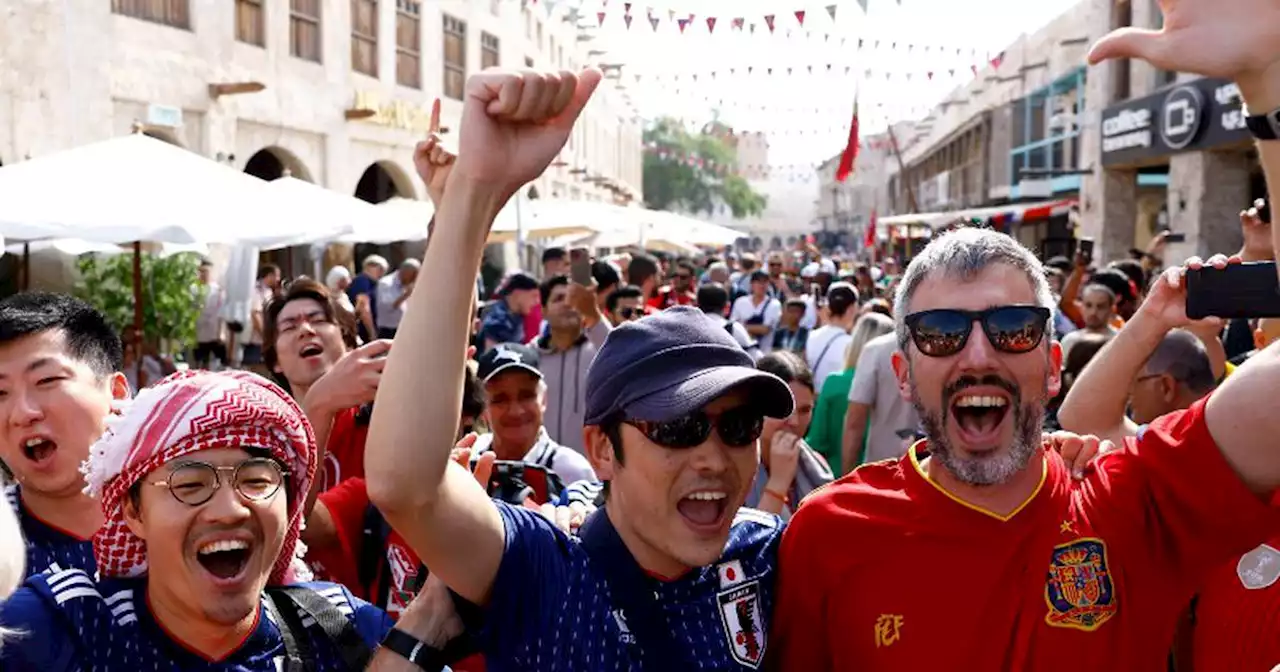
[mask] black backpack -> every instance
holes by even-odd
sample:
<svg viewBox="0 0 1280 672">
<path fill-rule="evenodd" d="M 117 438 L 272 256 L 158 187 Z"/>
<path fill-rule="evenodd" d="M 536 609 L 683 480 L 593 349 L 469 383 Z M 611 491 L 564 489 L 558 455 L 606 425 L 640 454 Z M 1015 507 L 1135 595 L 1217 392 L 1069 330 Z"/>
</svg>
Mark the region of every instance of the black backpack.
<svg viewBox="0 0 1280 672">
<path fill-rule="evenodd" d="M 315 669 L 315 655 L 305 634 L 306 628 L 302 622 L 302 614 L 310 616 L 337 650 L 347 670 L 354 672 L 365 670 L 374 652 L 364 641 L 352 622 L 324 597 L 310 588 L 295 585 L 270 587 L 265 591 L 264 604 L 278 625 L 286 652 L 286 663 L 285 672 L 310 672 Z"/>
</svg>

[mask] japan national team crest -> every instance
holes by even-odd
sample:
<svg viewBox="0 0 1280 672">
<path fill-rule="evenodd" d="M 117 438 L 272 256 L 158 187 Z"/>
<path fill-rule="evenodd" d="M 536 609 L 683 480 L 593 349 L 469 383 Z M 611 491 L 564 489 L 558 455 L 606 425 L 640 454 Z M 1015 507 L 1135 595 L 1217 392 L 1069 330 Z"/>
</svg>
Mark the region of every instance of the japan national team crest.
<svg viewBox="0 0 1280 672">
<path fill-rule="evenodd" d="M 1112 617 L 1117 609 L 1114 583 L 1108 566 L 1105 542 L 1097 538 L 1081 538 L 1054 548 L 1045 589 L 1045 597 L 1049 610 L 1045 617 L 1046 623 L 1051 626 L 1093 631 Z"/>
<path fill-rule="evenodd" d="M 766 644 L 766 625 L 764 621 L 758 581 L 753 581 L 721 592 L 717 596 L 723 626 L 732 656 L 741 664 L 756 668 L 762 663 Z"/>
</svg>

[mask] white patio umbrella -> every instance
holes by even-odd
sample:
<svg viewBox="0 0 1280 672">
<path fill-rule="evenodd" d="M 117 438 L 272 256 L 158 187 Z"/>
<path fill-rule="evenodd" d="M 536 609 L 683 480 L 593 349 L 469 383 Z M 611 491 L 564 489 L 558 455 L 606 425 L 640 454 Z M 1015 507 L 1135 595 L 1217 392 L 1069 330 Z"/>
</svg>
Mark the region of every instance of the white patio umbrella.
<svg viewBox="0 0 1280 672">
<path fill-rule="evenodd" d="M 619 217 L 613 209 L 622 210 L 616 206 L 590 202 L 551 200 L 526 201 L 520 215 L 524 221 L 526 239 L 547 239 L 579 234 L 587 235 L 610 229 Z M 515 198 L 513 198 L 498 216 L 489 237 L 489 242 L 504 242 L 515 239 L 517 226 Z"/>
<path fill-rule="evenodd" d="M 391 242 L 404 239 L 397 237 L 384 241 L 380 237 L 395 235 L 396 220 L 389 211 L 363 200 L 294 177 L 283 177 L 267 183 L 269 188 L 294 205 L 290 216 L 318 224 L 316 229 L 302 234 L 296 239 L 261 245 L 262 249 L 331 242 Z M 339 235 L 334 233 L 343 229 L 350 231 Z M 425 222 L 422 227 L 425 234 Z"/>
<path fill-rule="evenodd" d="M 0 168 L 0 234 L 16 239 L 73 238 L 91 242 L 124 243 L 139 241 L 185 244 L 214 243 L 272 245 L 309 235 L 341 235 L 352 231 L 349 225 L 312 221 L 295 215 L 305 205 L 269 188 L 264 181 L 168 143 L 137 133 L 6 166 Z"/>
</svg>

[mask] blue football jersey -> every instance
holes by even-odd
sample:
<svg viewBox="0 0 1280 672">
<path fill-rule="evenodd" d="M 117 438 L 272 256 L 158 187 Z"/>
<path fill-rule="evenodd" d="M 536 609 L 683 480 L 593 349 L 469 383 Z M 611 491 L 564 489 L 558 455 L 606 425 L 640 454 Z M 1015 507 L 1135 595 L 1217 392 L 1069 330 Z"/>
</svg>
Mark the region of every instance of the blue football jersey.
<svg viewBox="0 0 1280 672">
<path fill-rule="evenodd" d="M 5 495 L 18 517 L 26 543 L 26 570 L 27 576 L 66 569 L 81 569 L 91 576 L 96 574 L 96 562 L 91 541 L 79 539 L 45 523 L 30 513 L 22 502 L 18 485 L 7 487 Z"/>
<path fill-rule="evenodd" d="M 485 615 L 484 642 L 487 669 L 491 672 L 520 671 L 533 672 L 642 670 L 654 667 L 652 644 L 638 643 L 627 614 L 611 600 L 608 580 L 577 538 L 568 537 L 537 512 L 497 503 L 505 525 L 505 551 Z M 665 631 L 671 634 L 671 643 L 684 652 L 690 670 L 723 671 L 758 669 L 763 662 L 769 618 L 773 607 L 777 557 L 783 526 L 777 516 L 743 508 L 735 518 L 725 550 L 717 564 L 694 570 L 672 582 L 646 578 L 644 589 L 652 591 Z"/>
<path fill-rule="evenodd" d="M 285 647 L 279 628 L 268 610 L 260 607 L 257 626 L 241 647 L 220 661 L 209 661 L 171 638 L 153 618 L 145 602 L 145 579 L 113 579 L 96 583 L 82 570 L 68 569 L 57 573 L 33 576 L 9 599 L 0 604 L 0 626 L 21 632 L 0 649 L 0 669 L 12 672 L 87 672 L 172 670 L 238 672 L 276 672 L 285 668 Z M 353 622 L 357 631 L 371 649 L 377 646 L 394 623 L 383 611 L 354 597 L 343 586 L 327 583 L 300 584 L 316 591 Z M 301 617 L 317 672 L 338 672 L 345 669 L 337 649 L 310 616 Z"/>
<path fill-rule="evenodd" d="M 598 481 L 580 480 L 569 484 L 562 492 L 558 504 L 560 506 L 567 506 L 574 502 L 595 507 L 604 506 L 604 500 L 603 496 L 604 484 Z"/>
</svg>

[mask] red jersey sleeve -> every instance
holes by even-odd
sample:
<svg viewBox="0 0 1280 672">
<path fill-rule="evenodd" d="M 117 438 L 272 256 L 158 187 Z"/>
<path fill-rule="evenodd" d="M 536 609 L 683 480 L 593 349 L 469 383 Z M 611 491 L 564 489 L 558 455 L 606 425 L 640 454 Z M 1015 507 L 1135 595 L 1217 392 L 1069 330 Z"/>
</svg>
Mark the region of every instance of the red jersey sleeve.
<svg viewBox="0 0 1280 672">
<path fill-rule="evenodd" d="M 1227 461 L 1209 432 L 1205 416 L 1206 397 L 1188 409 L 1162 416 L 1129 442 L 1121 453 L 1104 459 L 1103 470 L 1114 477 L 1108 480 L 1118 505 L 1114 514 L 1124 520 L 1138 523 L 1148 548 L 1170 560 L 1181 576 L 1200 579 L 1211 567 L 1234 558 L 1262 542 L 1280 521 L 1279 510 L 1271 506 L 1272 496 L 1260 497 L 1251 492 Z"/>
<path fill-rule="evenodd" d="M 363 478 L 364 452 L 368 429 L 367 422 L 358 421 L 361 410 L 358 406 L 341 412 L 336 415 L 328 438 L 323 469 L 321 492 L 327 491 L 349 478 Z"/>
<path fill-rule="evenodd" d="M 336 539 L 333 544 L 308 550 L 310 559 L 321 566 L 324 572 L 334 581 L 345 585 L 363 599 L 367 599 L 360 586 L 357 565 L 360 552 L 365 516 L 370 502 L 365 481 L 360 477 L 345 480 L 333 488 L 320 494 L 317 501 L 327 509 L 334 527 Z"/>
<path fill-rule="evenodd" d="M 832 669 L 832 662 L 827 649 L 827 630 L 814 624 L 826 623 L 823 592 L 828 584 L 824 581 L 814 581 L 814 577 L 830 576 L 826 560 L 833 551 L 830 537 L 832 505 L 823 492 L 804 500 L 790 520 L 784 533 L 779 553 L 779 570 L 774 611 L 767 649 L 767 669 L 776 671 L 801 670 L 817 672 Z"/>
</svg>

